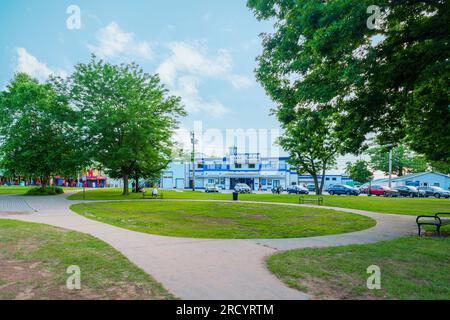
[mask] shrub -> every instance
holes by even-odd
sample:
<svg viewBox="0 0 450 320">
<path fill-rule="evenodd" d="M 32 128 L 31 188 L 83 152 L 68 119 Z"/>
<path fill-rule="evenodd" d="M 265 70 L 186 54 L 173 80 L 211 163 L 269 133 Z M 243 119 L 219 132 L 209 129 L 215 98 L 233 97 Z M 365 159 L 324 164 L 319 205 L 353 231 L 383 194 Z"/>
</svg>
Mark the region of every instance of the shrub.
<svg viewBox="0 0 450 320">
<path fill-rule="evenodd" d="M 63 194 L 64 192 L 62 188 L 61 187 L 57 187 L 54 186 L 50 187 L 44 187 L 46 188 L 38 187 L 33 188 L 29 190 L 28 190 L 26 194 L 29 195 L 37 195 L 35 196 L 42 195 L 52 195 Z"/>
</svg>

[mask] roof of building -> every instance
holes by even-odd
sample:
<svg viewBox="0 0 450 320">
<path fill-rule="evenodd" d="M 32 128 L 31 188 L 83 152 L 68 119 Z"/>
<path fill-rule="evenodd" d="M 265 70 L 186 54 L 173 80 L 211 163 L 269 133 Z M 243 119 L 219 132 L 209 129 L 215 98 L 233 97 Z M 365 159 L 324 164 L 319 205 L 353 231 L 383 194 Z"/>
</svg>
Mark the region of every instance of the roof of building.
<svg viewBox="0 0 450 320">
<path fill-rule="evenodd" d="M 421 176 L 428 174 L 434 174 L 442 176 L 446 178 L 450 179 L 450 176 L 441 173 L 435 172 L 422 172 L 420 173 L 416 173 L 402 176 L 398 177 L 392 179 L 392 181 L 399 181 L 412 179 Z"/>
</svg>

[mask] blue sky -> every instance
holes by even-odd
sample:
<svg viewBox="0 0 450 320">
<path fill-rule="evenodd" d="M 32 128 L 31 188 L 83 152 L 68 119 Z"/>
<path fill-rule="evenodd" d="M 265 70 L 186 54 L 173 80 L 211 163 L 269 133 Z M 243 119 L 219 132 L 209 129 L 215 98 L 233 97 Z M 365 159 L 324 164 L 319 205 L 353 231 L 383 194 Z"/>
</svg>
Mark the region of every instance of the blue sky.
<svg viewBox="0 0 450 320">
<path fill-rule="evenodd" d="M 190 116 L 183 121 L 183 126 L 191 127 L 194 120 L 203 120 L 203 127 L 224 128 L 278 128 L 278 122 L 268 113 L 272 103 L 254 77 L 255 57 L 262 52 L 258 34 L 272 30 L 270 23 L 258 22 L 246 5 L 244 1 L 213 1 L 199 0 L 187 1 L 117 0 L 113 1 L 99 0 L 47 0 L 35 1 L 16 0 L 0 2 L 0 88 L 4 87 L 16 71 L 25 71 L 43 80 L 50 72 L 64 75 L 70 73 L 74 64 L 88 61 L 91 51 L 113 63 L 135 61 L 149 73 L 159 72 L 163 80 L 173 92 L 182 96 Z M 69 5 L 77 5 L 81 10 L 81 29 L 70 30 L 65 26 L 69 15 L 65 12 Z"/>
<path fill-rule="evenodd" d="M 181 129 L 186 133 L 194 127 L 194 121 L 202 121 L 203 130 L 210 130 L 209 135 L 203 136 L 197 148 L 208 154 L 222 155 L 224 150 L 233 144 L 226 140 L 225 129 L 257 129 L 258 143 L 247 139 L 243 148 L 237 143 L 241 150 L 276 156 L 287 154 L 271 143 L 280 126 L 275 118 L 268 113 L 274 105 L 254 78 L 255 59 L 262 51 L 259 33 L 272 31 L 271 23 L 258 21 L 246 6 L 246 1 L 176 0 L 159 1 L 151 0 L 45 0 L 35 1 L 18 0 L 10 1 L 0 0 L 0 88 L 4 88 L 15 72 L 23 71 L 43 80 L 51 73 L 68 75 L 76 63 L 88 61 L 92 52 L 112 63 L 136 61 L 146 72 L 159 73 L 163 81 L 173 93 L 181 96 L 190 115 L 181 122 Z M 66 23 L 70 15 L 66 11 L 70 5 L 77 5 L 81 11 L 81 29 L 68 29 Z M 215 132 L 212 128 L 223 133 L 223 139 L 211 138 Z M 268 133 L 264 139 L 260 138 L 261 129 L 267 129 Z M 346 157 L 339 160 L 340 168 L 350 158 Z M 188 141 L 186 134 L 180 140 Z"/>
</svg>

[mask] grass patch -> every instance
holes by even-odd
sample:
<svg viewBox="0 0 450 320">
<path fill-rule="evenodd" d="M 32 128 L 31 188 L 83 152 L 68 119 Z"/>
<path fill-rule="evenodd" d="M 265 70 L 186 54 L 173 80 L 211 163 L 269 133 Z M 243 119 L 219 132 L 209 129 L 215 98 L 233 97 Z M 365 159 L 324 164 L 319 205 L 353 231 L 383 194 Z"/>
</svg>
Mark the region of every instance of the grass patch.
<svg viewBox="0 0 450 320">
<path fill-rule="evenodd" d="M 28 223 L 11 220 L 0 220 L 0 299 L 167 299 L 172 297 L 163 287 L 142 270 L 130 262 L 127 258 L 107 244 L 89 235 L 40 224 Z M 81 270 L 81 290 L 68 290 L 65 285 L 68 275 L 65 270 L 72 265 L 78 265 Z"/>
<path fill-rule="evenodd" d="M 431 214 L 450 210 L 450 199 L 420 198 L 392 198 L 378 197 L 356 196 L 337 196 L 324 195 L 324 205 L 329 206 L 356 209 L 384 213 L 404 214 L 408 215 Z M 172 190 L 162 190 L 165 199 L 196 199 L 219 200 L 231 200 L 232 196 L 230 193 L 211 194 L 199 191 L 194 192 L 190 191 L 177 192 Z M 142 194 L 131 193 L 129 196 L 121 196 L 121 189 L 115 189 L 100 189 L 90 190 L 86 192 L 86 200 L 113 200 L 142 199 Z M 279 195 L 269 194 L 244 194 L 239 196 L 239 200 L 271 202 L 298 203 L 299 196 L 284 194 Z M 72 200 L 82 200 L 84 195 L 80 192 L 68 197 Z M 318 197 L 313 194 L 308 197 Z"/>
<path fill-rule="evenodd" d="M 268 268 L 288 285 L 313 295 L 317 298 L 352 299 L 450 299 L 450 275 L 449 271 L 450 253 L 450 238 L 442 238 L 407 237 L 394 240 L 365 245 L 354 245 L 329 248 L 292 250 L 273 255 L 268 260 Z M 367 290 L 366 282 L 369 275 L 366 271 L 370 265 L 378 265 L 381 270 L 381 290 Z"/>
<path fill-rule="evenodd" d="M 0 186 L 0 194 L 25 194 L 28 190 L 32 189 L 32 187 L 22 186 Z"/>
<path fill-rule="evenodd" d="M 22 195 L 27 193 L 28 191 L 33 189 L 37 187 L 34 186 L 0 186 L 0 194 L 9 194 Z M 80 188 L 70 187 L 63 187 L 61 188 L 65 191 L 72 190 L 81 190 Z"/>
<path fill-rule="evenodd" d="M 70 206 L 72 210 L 88 218 L 131 230 L 154 234 L 169 236 L 204 238 L 281 238 L 304 237 L 343 233 L 370 228 L 376 224 L 374 220 L 364 216 L 324 209 L 307 208 L 288 206 L 280 206 L 257 204 L 207 202 L 159 201 L 152 202 L 144 201 L 134 202 L 114 202 L 84 203 Z"/>
</svg>

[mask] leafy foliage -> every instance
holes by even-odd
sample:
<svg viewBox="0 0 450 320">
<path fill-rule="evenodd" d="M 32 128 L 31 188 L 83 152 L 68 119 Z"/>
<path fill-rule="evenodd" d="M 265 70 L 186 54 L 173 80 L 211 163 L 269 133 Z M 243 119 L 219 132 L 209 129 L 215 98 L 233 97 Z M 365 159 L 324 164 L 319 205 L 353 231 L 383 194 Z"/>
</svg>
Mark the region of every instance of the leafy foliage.
<svg viewBox="0 0 450 320">
<path fill-rule="evenodd" d="M 347 152 L 359 153 L 366 148 L 366 134 L 375 133 L 379 143 L 383 145 L 399 142 L 405 139 L 413 150 L 426 156 L 431 160 L 449 163 L 450 157 L 450 118 L 448 85 L 450 78 L 450 66 L 448 58 L 450 54 L 449 38 L 450 2 L 440 0 L 420 1 L 416 0 L 398 1 L 381 0 L 376 3 L 381 9 L 380 29 L 367 28 L 367 20 L 371 17 L 366 11 L 373 1 L 336 0 L 328 1 L 306 0 L 248 0 L 248 5 L 260 20 L 275 20 L 275 33 L 262 35 L 264 50 L 258 60 L 257 77 L 273 100 L 278 104 L 276 113 L 283 124 L 297 121 L 299 107 L 317 110 L 333 108 L 336 112 L 337 131 Z"/>
<path fill-rule="evenodd" d="M 284 135 L 280 139 L 280 145 L 286 150 L 290 152 L 289 163 L 297 168 L 298 173 L 307 172 L 313 176 L 317 194 L 321 194 L 323 189 L 325 179 L 324 178 L 326 170 L 332 168 L 335 163 L 335 158 L 340 144 L 335 133 L 332 128 L 332 117 L 324 112 L 319 112 L 304 109 L 298 111 L 296 120 L 284 125 L 285 131 Z M 321 177 L 320 185 L 318 177 L 319 173 Z"/>
<path fill-rule="evenodd" d="M 71 175 L 76 174 L 83 165 L 84 159 L 80 141 L 80 136 L 74 124 L 76 120 L 76 112 L 69 106 L 66 98 L 58 94 L 50 83 L 42 84 L 25 74 L 17 74 L 0 96 L 0 150 L 1 166 L 6 169 L 9 174 L 24 177 L 40 177 L 43 182 L 43 187 L 48 184 L 50 177 L 57 174 Z"/>
<path fill-rule="evenodd" d="M 414 173 L 426 171 L 428 167 L 427 161 L 423 157 L 415 155 L 415 154 L 403 146 L 393 147 L 392 162 L 392 169 L 394 174 L 401 176 L 407 173 Z M 387 148 L 383 147 L 374 147 L 368 150 L 368 154 L 371 156 L 370 163 L 373 169 L 382 171 L 387 174 L 389 171 L 389 152 Z"/>
<path fill-rule="evenodd" d="M 61 187 L 57 187 L 51 186 L 53 187 L 44 187 L 46 188 L 38 187 L 30 189 L 26 192 L 26 195 L 53 195 L 62 194 L 65 192 L 64 191 Z"/>
<path fill-rule="evenodd" d="M 367 161 L 362 160 L 358 160 L 354 163 L 348 162 L 347 165 L 346 171 L 353 180 L 361 183 L 365 183 L 369 181 L 373 176 L 373 173 L 369 170 Z"/>
<path fill-rule="evenodd" d="M 168 91 L 162 85 L 158 76 L 145 73 L 140 67 L 133 63 L 129 64 L 113 65 L 97 59 L 93 56 L 89 64 L 77 64 L 73 74 L 65 84 L 60 86 L 69 93 L 72 102 L 81 112 L 80 123 L 86 142 L 90 157 L 104 166 L 111 177 L 124 178 L 124 194 L 128 194 L 128 180 L 130 176 L 137 175 L 144 177 L 154 177 L 169 163 L 172 147 L 171 137 L 177 125 L 177 118 L 185 114 L 178 97 L 168 95 Z"/>
</svg>

